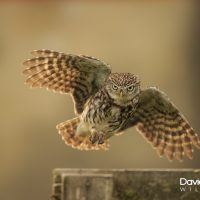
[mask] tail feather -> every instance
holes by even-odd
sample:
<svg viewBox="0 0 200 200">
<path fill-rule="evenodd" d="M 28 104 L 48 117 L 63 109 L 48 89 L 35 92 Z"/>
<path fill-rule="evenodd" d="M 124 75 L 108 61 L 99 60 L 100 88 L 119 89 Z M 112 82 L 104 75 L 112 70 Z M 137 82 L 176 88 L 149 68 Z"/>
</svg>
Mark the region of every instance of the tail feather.
<svg viewBox="0 0 200 200">
<path fill-rule="evenodd" d="M 78 126 L 80 122 L 80 118 L 78 117 L 72 119 L 61 123 L 56 126 L 57 130 L 58 128 L 58 132 L 62 137 L 62 138 L 66 144 L 74 148 L 81 150 L 97 150 L 102 149 L 106 150 L 109 148 L 109 144 L 107 139 L 104 144 L 92 144 L 90 140 L 89 139 L 90 134 L 86 134 L 82 135 L 81 134 L 77 135 L 76 132 Z"/>
</svg>

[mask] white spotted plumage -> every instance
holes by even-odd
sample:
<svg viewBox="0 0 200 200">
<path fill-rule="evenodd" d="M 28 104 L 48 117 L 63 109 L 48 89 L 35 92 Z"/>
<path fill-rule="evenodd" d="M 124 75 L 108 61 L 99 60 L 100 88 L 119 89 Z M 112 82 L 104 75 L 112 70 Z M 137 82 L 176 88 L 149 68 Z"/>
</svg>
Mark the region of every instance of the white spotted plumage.
<svg viewBox="0 0 200 200">
<path fill-rule="evenodd" d="M 49 50 L 36 50 L 32 52 L 33 58 L 29 59 L 24 62 L 26 68 L 23 72 L 26 77 L 26 83 L 33 87 L 42 87 L 55 92 L 59 92 L 65 94 L 71 94 L 74 101 L 76 118 L 64 122 L 57 125 L 58 131 L 65 143 L 75 148 L 83 150 L 87 150 L 108 149 L 109 145 L 109 138 L 114 135 L 119 135 L 119 133 L 131 127 L 136 126 L 138 131 L 148 140 L 157 151 L 160 156 L 166 155 L 169 160 L 175 159 L 182 160 L 184 155 L 191 159 L 193 155 L 193 145 L 200 149 L 200 141 L 198 136 L 185 118 L 163 92 L 155 88 L 148 88 L 144 90 L 140 90 L 140 81 L 138 77 L 130 73 L 111 73 L 111 69 L 109 65 L 100 60 L 90 56 L 67 54 Z"/>
</svg>

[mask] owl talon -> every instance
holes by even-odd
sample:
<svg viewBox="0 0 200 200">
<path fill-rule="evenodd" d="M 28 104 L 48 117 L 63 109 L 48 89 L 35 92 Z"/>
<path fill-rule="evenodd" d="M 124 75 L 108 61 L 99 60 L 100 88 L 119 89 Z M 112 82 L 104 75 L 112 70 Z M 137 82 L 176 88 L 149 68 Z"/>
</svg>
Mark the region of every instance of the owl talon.
<svg viewBox="0 0 200 200">
<path fill-rule="evenodd" d="M 90 137 L 89 138 L 89 139 L 91 142 L 93 144 L 97 142 L 99 143 L 97 144 L 103 144 L 105 139 L 105 135 L 101 132 L 99 133 L 95 131 L 93 131 Z"/>
<path fill-rule="evenodd" d="M 103 144 L 104 142 L 105 137 L 104 134 L 99 134 L 98 143 L 99 144 Z"/>
<path fill-rule="evenodd" d="M 89 138 L 89 139 L 93 145 L 95 143 L 99 140 L 99 138 L 98 134 L 92 134 Z"/>
</svg>

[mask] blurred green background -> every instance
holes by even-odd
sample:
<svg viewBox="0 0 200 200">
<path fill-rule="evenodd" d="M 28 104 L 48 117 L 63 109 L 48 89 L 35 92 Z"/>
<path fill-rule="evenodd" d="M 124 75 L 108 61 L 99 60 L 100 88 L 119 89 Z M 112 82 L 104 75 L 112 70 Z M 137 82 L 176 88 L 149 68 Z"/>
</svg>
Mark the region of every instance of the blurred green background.
<svg viewBox="0 0 200 200">
<path fill-rule="evenodd" d="M 199 26 L 198 5 L 192 1 L 140 1 L 108 2 L 79 2 L 68 1 L 60 3 L 0 3 L 0 88 L 1 94 L 0 102 L 1 117 L 0 132 L 1 136 L 0 145 L 0 200 L 22 200 L 49 199 L 51 192 L 51 172 L 55 167 L 99 168 L 200 168 L 200 151 L 195 151 L 194 161 L 186 159 L 181 163 L 175 160 L 171 163 L 165 158 L 160 159 L 152 148 L 134 128 L 129 129 L 123 136 L 111 138 L 111 147 L 109 151 L 103 151 L 87 152 L 75 150 L 65 145 L 55 129 L 56 124 L 74 117 L 72 98 L 68 96 L 48 92 L 43 89 L 30 89 L 23 84 L 24 78 L 21 73 L 23 68 L 21 62 L 30 57 L 29 52 L 35 49 L 50 49 L 69 53 L 90 55 L 99 58 L 112 65 L 113 71 L 135 73 L 141 78 L 143 87 L 156 86 L 165 91 L 187 118 L 196 131 L 200 134 L 199 111 L 200 94 L 199 87 L 200 83 L 199 54 Z"/>
</svg>

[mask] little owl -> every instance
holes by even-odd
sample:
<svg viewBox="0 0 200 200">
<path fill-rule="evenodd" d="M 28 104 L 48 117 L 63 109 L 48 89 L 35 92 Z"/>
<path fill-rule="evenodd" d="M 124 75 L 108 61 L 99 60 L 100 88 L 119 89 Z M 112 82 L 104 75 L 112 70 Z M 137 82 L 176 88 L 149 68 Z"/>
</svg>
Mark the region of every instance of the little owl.
<svg viewBox="0 0 200 200">
<path fill-rule="evenodd" d="M 82 150 L 89 150 L 108 149 L 109 145 L 109 139 L 111 136 L 118 135 L 123 131 L 135 125 L 137 130 L 148 140 L 157 151 L 160 156 L 165 154 L 170 161 L 175 157 L 178 161 L 183 159 L 184 154 L 191 159 L 193 155 L 193 145 L 200 149 L 200 141 L 198 136 L 185 118 L 163 92 L 153 87 L 141 90 L 140 85 L 140 80 L 134 74 L 128 73 L 111 73 L 111 69 L 109 65 L 100 60 L 90 56 L 67 54 L 49 50 L 37 50 L 32 52 L 34 57 L 25 61 L 24 65 L 28 67 L 22 72 L 27 76 L 26 83 L 33 87 L 43 87 L 53 91 L 65 94 L 69 94 L 73 97 L 76 117 L 70 120 L 61 123 L 57 125 L 58 131 L 65 143 L 75 148 Z"/>
</svg>

